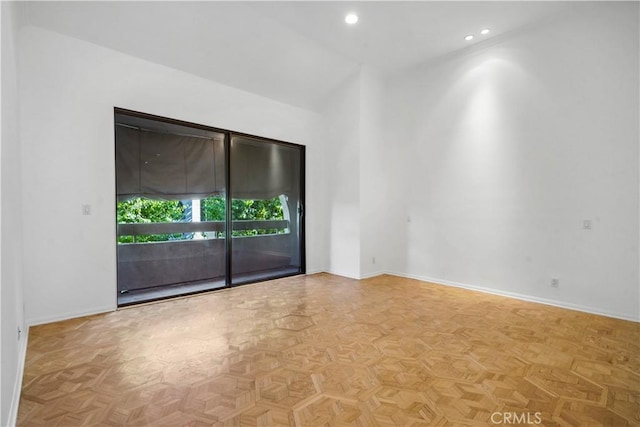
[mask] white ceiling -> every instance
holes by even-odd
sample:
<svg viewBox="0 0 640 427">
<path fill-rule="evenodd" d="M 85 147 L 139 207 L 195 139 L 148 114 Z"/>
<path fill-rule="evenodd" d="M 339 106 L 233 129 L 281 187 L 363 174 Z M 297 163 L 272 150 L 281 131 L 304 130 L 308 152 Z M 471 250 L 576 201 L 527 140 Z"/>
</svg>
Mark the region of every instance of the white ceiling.
<svg viewBox="0 0 640 427">
<path fill-rule="evenodd" d="M 574 7 L 577 3 L 555 2 L 324 2 L 64 2 L 26 2 L 26 18 L 28 23 L 68 35 L 231 86 L 304 108 L 315 109 L 321 100 L 362 64 L 373 66 L 384 72 L 390 72 L 424 62 L 469 46 L 463 36 L 489 26 L 492 30 L 488 38 L 525 27 Z M 344 24 L 344 14 L 351 11 L 357 12 L 361 20 L 354 27 Z M 471 43 L 481 42 L 483 37 Z"/>
<path fill-rule="evenodd" d="M 304 35 L 326 47 L 358 62 L 374 66 L 384 71 L 393 71 L 426 62 L 496 36 L 520 29 L 564 12 L 571 4 L 567 2 L 495 1 L 399 1 L 333 2 L 316 1 L 304 2 L 266 2 L 252 2 L 252 7 L 300 34 Z M 345 25 L 344 16 L 351 11 L 360 16 L 357 25 Z M 492 29 L 490 35 L 480 36 L 479 31 L 484 28 Z M 475 34 L 476 39 L 470 43 L 463 38 L 468 34 Z"/>
</svg>

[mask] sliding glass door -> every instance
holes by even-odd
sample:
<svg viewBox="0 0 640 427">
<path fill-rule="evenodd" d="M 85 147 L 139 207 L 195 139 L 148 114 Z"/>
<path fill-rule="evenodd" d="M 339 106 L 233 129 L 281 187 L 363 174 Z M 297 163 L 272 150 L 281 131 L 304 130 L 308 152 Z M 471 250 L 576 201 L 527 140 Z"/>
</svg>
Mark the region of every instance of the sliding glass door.
<svg viewBox="0 0 640 427">
<path fill-rule="evenodd" d="M 232 233 L 231 279 L 233 284 L 237 284 L 303 272 L 303 231 L 302 227 L 303 204 L 301 178 L 303 173 L 304 153 L 303 148 L 295 145 L 273 142 L 251 137 L 232 135 L 230 147 L 230 164 L 231 178 L 230 182 Z"/>
<path fill-rule="evenodd" d="M 156 117 L 117 109 L 115 114 L 118 304 L 122 305 L 213 289 L 304 272 L 304 233 L 302 217 L 304 194 L 304 147 Z"/>
</svg>

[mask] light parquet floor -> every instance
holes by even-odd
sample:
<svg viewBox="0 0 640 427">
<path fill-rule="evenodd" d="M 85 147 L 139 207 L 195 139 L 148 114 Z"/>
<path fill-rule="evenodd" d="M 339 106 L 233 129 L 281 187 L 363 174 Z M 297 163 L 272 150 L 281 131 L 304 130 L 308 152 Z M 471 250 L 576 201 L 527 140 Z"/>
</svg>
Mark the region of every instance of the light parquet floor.
<svg viewBox="0 0 640 427">
<path fill-rule="evenodd" d="M 289 278 L 30 328 L 18 426 L 151 425 L 157 426 L 376 425 L 484 425 L 531 424 L 557 426 L 640 426 L 640 324 L 386 275 L 360 281 L 324 274 Z"/>
</svg>

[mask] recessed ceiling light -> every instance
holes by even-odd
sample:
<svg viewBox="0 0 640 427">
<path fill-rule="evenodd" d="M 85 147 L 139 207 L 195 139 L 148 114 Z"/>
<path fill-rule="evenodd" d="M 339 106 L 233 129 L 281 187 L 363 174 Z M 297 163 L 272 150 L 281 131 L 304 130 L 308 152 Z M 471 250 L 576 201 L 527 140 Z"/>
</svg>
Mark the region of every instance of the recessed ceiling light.
<svg viewBox="0 0 640 427">
<path fill-rule="evenodd" d="M 464 40 L 469 41 L 473 40 L 474 36 L 472 35 L 468 35 L 464 37 Z"/>
<path fill-rule="evenodd" d="M 483 28 L 480 32 L 481 35 L 485 35 L 489 33 L 490 31 L 490 29 L 486 28 L 484 30 Z"/>
<path fill-rule="evenodd" d="M 352 13 L 346 15 L 345 20 L 346 23 L 352 25 L 358 22 L 358 17 L 356 14 Z"/>
</svg>

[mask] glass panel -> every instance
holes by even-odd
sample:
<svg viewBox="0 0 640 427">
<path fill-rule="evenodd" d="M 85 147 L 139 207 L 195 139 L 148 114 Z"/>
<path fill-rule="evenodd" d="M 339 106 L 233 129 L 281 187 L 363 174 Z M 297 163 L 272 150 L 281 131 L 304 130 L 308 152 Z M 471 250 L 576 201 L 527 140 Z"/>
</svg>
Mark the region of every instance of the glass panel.
<svg viewBox="0 0 640 427">
<path fill-rule="evenodd" d="M 246 137 L 233 136 L 231 140 L 231 160 L 232 264 L 232 283 L 237 284 L 294 274 L 302 272 L 301 239 L 301 224 L 299 212 L 302 206 L 300 181 L 302 154 L 302 148 Z"/>
<path fill-rule="evenodd" d="M 221 287 L 225 286 L 226 263 L 225 252 L 225 205 L 224 134 L 175 124 L 116 113 L 116 152 L 118 301 L 120 305 Z"/>
</svg>

